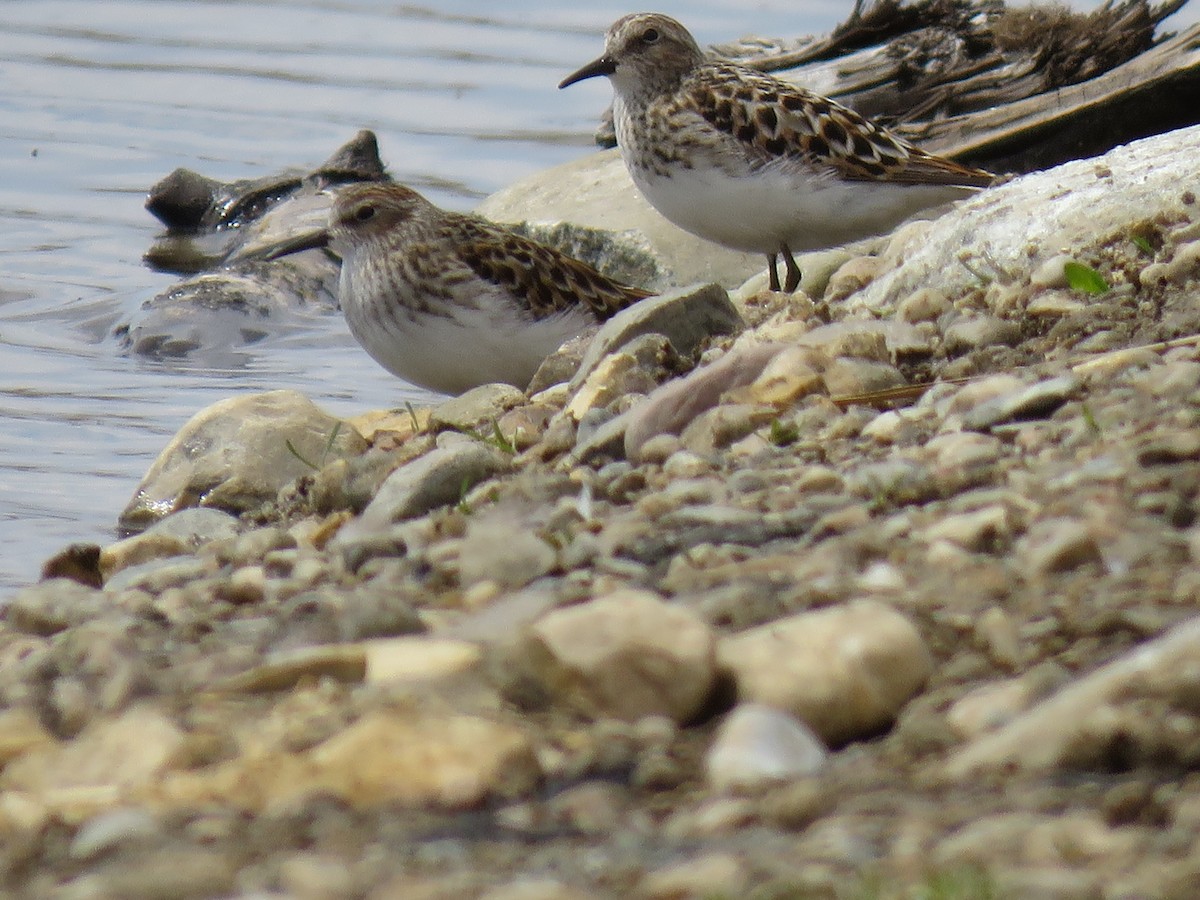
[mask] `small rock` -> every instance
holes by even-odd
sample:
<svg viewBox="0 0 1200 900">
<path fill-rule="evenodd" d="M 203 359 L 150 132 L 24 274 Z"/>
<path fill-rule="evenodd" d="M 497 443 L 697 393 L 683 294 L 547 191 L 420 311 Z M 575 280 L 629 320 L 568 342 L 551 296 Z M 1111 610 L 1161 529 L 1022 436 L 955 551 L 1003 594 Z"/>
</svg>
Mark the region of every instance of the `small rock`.
<svg viewBox="0 0 1200 900">
<path fill-rule="evenodd" d="M 1082 384 L 1076 375 L 1065 375 L 1036 383 L 1009 394 L 996 397 L 977 406 L 964 416 L 963 425 L 969 429 L 983 431 L 1002 423 L 1042 418 L 1047 417 L 1074 396 Z"/>
<path fill-rule="evenodd" d="M 491 581 L 506 589 L 520 588 L 551 571 L 557 564 L 557 554 L 554 548 L 530 529 L 501 515 L 490 514 L 471 518 L 460 552 L 459 573 L 461 586 L 467 587 L 483 581 Z"/>
<path fill-rule="evenodd" d="M 1103 769 L 1111 766 L 1113 749 L 1126 757 L 1135 752 L 1138 730 L 1121 710 L 1149 699 L 1187 709 L 1200 688 L 1200 675 L 1194 661 L 1200 657 L 1200 621 L 1193 617 L 1160 637 L 1147 642 L 1093 672 L 1078 679 L 997 730 L 983 735 L 957 752 L 946 765 L 946 776 L 956 779 L 973 777 L 980 771 L 1018 769 L 1042 771 L 1065 767 Z M 1151 742 L 1150 753 L 1161 764 L 1172 743 L 1169 727 L 1156 727 L 1143 738 Z M 1187 757 L 1187 733 L 1177 735 L 1184 744 L 1178 751 Z"/>
<path fill-rule="evenodd" d="M 626 457 L 636 461 L 641 447 L 650 439 L 662 434 L 677 434 L 701 412 L 718 404 L 724 392 L 752 383 L 772 358 L 783 348 L 779 344 L 751 345 L 741 350 L 730 351 L 714 364 L 700 368 L 683 378 L 670 381 L 660 386 L 630 412 L 624 435 Z"/>
<path fill-rule="evenodd" d="M 839 357 L 831 362 L 823 371 L 822 378 L 828 393 L 833 398 L 858 396 L 879 391 L 884 391 L 907 384 L 903 375 L 890 363 L 843 357 Z"/>
<path fill-rule="evenodd" d="M 897 307 L 897 314 L 900 320 L 908 323 L 927 322 L 934 322 L 951 308 L 948 299 L 943 292 L 933 288 L 921 288 L 908 295 Z"/>
<path fill-rule="evenodd" d="M 722 639 L 717 652 L 721 666 L 733 674 L 740 701 L 765 704 L 795 714 L 828 743 L 837 744 L 873 734 L 888 726 L 906 702 L 919 691 L 932 671 L 932 659 L 918 631 L 906 617 L 880 602 L 864 600 L 781 619 Z"/>
<path fill-rule="evenodd" d="M 653 333 L 664 335 L 680 357 L 689 358 L 697 353 L 703 341 L 715 335 L 737 333 L 743 326 L 742 319 L 723 288 L 713 284 L 695 285 L 655 297 L 648 298 L 618 313 L 606 322 L 593 340 L 572 382 L 573 387 L 581 384 L 604 357 L 641 335 Z"/>
<path fill-rule="evenodd" d="M 525 401 L 525 394 L 517 388 L 506 384 L 485 384 L 474 388 L 463 394 L 442 402 L 431 410 L 429 420 L 430 427 L 437 429 L 470 430 L 485 426 L 484 433 L 490 435 L 490 426 L 493 421 L 497 421 L 506 411 Z"/>
<path fill-rule="evenodd" d="M 774 355 L 751 385 L 738 392 L 739 396 L 743 394 L 752 402 L 782 408 L 793 405 L 802 398 L 823 389 L 824 385 L 820 373 L 828 363 L 827 358 L 821 353 L 810 348 L 795 346 L 786 348 Z"/>
<path fill-rule="evenodd" d="M 774 419 L 778 416 L 772 408 L 748 404 L 724 403 L 701 413 L 686 426 L 680 436 L 683 445 L 693 454 L 705 455 L 727 447 Z"/>
<path fill-rule="evenodd" d="M 1029 277 L 1029 283 L 1037 289 L 1065 288 L 1069 285 L 1065 270 L 1066 263 L 1075 261 L 1073 257 L 1067 254 L 1057 254 L 1047 259 L 1032 271 Z"/>
<path fill-rule="evenodd" d="M 564 703 L 594 717 L 608 716 L 631 721 L 649 715 L 664 715 L 683 723 L 696 714 L 711 692 L 715 677 L 714 637 L 706 624 L 686 610 L 666 603 L 647 591 L 623 590 L 584 604 L 550 612 L 527 629 L 522 653 L 534 677 Z"/>
<path fill-rule="evenodd" d="M 134 843 L 148 841 L 158 836 L 162 829 L 161 824 L 145 809 L 133 807 L 121 807 L 101 814 L 82 825 L 71 842 L 69 853 L 71 857 L 81 860 L 92 860 L 117 848 Z"/>
<path fill-rule="evenodd" d="M 971 512 L 947 516 L 924 531 L 924 536 L 931 541 L 946 540 L 964 549 L 979 552 L 989 552 L 1010 535 L 1009 514 L 1003 505 L 992 505 Z"/>
<path fill-rule="evenodd" d="M 752 896 L 750 873 L 745 862 L 732 853 L 711 852 L 697 858 L 691 858 L 648 873 L 639 883 L 637 896 L 646 900 L 686 900 L 690 898 Z"/>
<path fill-rule="evenodd" d="M 101 552 L 99 560 L 100 571 L 106 580 L 122 569 L 154 559 L 192 553 L 209 541 L 233 536 L 238 531 L 238 521 L 236 517 L 218 509 L 194 508 L 181 510 L 162 519 L 142 533 L 107 546 Z"/>
<path fill-rule="evenodd" d="M 844 300 L 871 283 L 883 269 L 883 262 L 879 257 L 859 256 L 851 259 L 837 269 L 830 279 L 823 298 L 829 303 Z"/>
<path fill-rule="evenodd" d="M 43 636 L 52 635 L 99 616 L 111 606 L 111 599 L 104 593 L 66 578 L 56 578 L 19 590 L 0 611 L 0 615 L 10 628 L 22 633 Z"/>
<path fill-rule="evenodd" d="M 483 481 L 511 468 L 511 457 L 479 441 L 465 438 L 437 448 L 396 470 L 388 477 L 363 513 L 360 521 L 352 524 L 365 528 L 374 527 L 422 515 L 433 509 L 460 501 L 468 490 Z M 348 527 L 333 540 L 336 544 L 344 533 L 353 530 Z"/>
<path fill-rule="evenodd" d="M 978 349 L 1000 345 L 1014 345 L 1022 338 L 1018 323 L 989 316 L 958 317 L 943 332 L 943 342 L 946 352 L 954 357 Z"/>
<path fill-rule="evenodd" d="M 428 637 L 407 636 L 369 641 L 365 643 L 365 680 L 369 683 L 419 683 L 456 676 L 474 669 L 482 661 L 482 651 L 478 645 L 470 641 Z"/>
<path fill-rule="evenodd" d="M 1091 562 L 1100 562 L 1102 558 L 1098 541 L 1092 528 L 1084 522 L 1066 518 L 1057 518 L 1036 522 L 1030 529 L 1027 535 L 1018 542 L 1017 551 L 1030 571 L 1041 574 L 1049 574 L 1070 570 Z"/>
<path fill-rule="evenodd" d="M 709 782 L 718 791 L 732 791 L 760 788 L 776 782 L 817 774 L 828 761 L 829 753 L 822 742 L 807 725 L 787 713 L 759 703 L 741 703 L 726 717 L 706 755 L 705 764 Z"/>
</svg>

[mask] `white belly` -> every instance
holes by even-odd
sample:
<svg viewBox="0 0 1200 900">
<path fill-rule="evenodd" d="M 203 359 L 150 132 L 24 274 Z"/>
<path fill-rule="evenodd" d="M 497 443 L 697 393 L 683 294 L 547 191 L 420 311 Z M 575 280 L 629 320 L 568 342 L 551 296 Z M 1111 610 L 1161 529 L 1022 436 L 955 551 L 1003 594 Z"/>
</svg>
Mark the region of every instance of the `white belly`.
<svg viewBox="0 0 1200 900">
<path fill-rule="evenodd" d="M 525 389 L 541 362 L 564 342 L 584 330 L 595 321 L 580 308 L 539 320 L 523 319 L 505 295 L 497 290 L 493 298 L 480 298 L 479 308 L 454 307 L 446 314 L 413 316 L 393 298 L 385 301 L 355 293 L 343 277 L 340 288 L 343 310 L 351 333 L 367 352 L 388 371 L 415 385 L 448 394 L 458 394 L 482 384 L 501 382 Z"/>
<path fill-rule="evenodd" d="M 778 166 L 766 167 L 736 178 L 718 167 L 674 168 L 669 177 L 629 166 L 633 179 L 648 201 L 668 220 L 697 236 L 737 250 L 775 254 L 785 244 L 792 252 L 825 248 L 884 233 L 917 212 L 966 195 L 970 190 L 937 186 L 842 181 Z"/>
</svg>

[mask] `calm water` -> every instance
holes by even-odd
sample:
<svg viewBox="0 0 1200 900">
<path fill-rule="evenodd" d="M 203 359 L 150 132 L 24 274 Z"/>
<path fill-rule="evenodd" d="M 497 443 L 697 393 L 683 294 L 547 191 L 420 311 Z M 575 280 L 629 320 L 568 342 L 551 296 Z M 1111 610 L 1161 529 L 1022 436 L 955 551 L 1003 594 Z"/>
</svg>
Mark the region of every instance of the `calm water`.
<svg viewBox="0 0 1200 900">
<path fill-rule="evenodd" d="M 422 397 L 379 369 L 354 345 L 337 315 L 318 322 L 310 333 L 266 340 L 217 368 L 199 363 L 158 363 L 125 356 L 111 335 L 112 325 L 177 279 L 148 270 L 140 260 L 159 228 L 142 206 L 147 187 L 179 165 L 222 179 L 260 176 L 290 166 L 318 164 L 363 126 L 375 129 L 391 172 L 447 207 L 463 209 L 520 176 L 591 151 L 590 134 L 611 93 L 602 79 L 561 93 L 554 88 L 562 76 L 599 53 L 603 28 L 632 7 L 607 0 L 581 4 L 512 0 L 504 4 L 459 1 L 426 6 L 362 0 L 227 2 L 0 0 L 0 598 L 35 578 L 41 562 L 67 542 L 113 540 L 113 522 L 156 453 L 187 418 L 210 402 L 236 394 L 285 387 L 298 388 L 332 411 L 345 414 Z M 656 8 L 682 18 L 702 41 L 718 41 L 749 33 L 786 36 L 826 30 L 849 10 L 849 0 L 656 2 Z"/>
</svg>

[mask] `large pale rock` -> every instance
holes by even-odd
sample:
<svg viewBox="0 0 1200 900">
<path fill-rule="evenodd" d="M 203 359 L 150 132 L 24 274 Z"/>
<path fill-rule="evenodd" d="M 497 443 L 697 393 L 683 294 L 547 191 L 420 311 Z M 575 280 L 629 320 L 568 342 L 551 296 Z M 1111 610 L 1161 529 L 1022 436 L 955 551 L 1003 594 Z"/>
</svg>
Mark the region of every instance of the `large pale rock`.
<svg viewBox="0 0 1200 900">
<path fill-rule="evenodd" d="M 1093 248 L 1110 236 L 1114 244 L 1128 245 L 1132 223 L 1152 220 L 1175 221 L 1189 217 L 1187 193 L 1195 190 L 1195 149 L 1200 137 L 1200 125 L 1162 134 L 1115 148 L 1103 156 L 1075 161 L 1016 179 L 1002 186 L 986 189 L 907 238 L 902 233 L 884 255 L 892 263 L 872 283 L 846 301 L 851 309 L 866 309 L 877 315 L 888 314 L 915 292 L 935 285 L 951 301 L 979 289 L 981 276 L 1007 281 L 1011 272 L 1034 272 L 1066 253 Z M 1184 276 L 1183 271 L 1171 273 L 1176 280 Z"/>
<path fill-rule="evenodd" d="M 1035 771 L 1066 767 L 1106 766 L 1110 747 L 1122 752 L 1121 745 L 1134 742 L 1138 725 L 1137 707 L 1166 702 L 1168 708 L 1195 710 L 1200 683 L 1200 618 L 1193 618 L 1071 684 L 997 730 L 977 738 L 951 758 L 944 770 L 950 778 L 967 778 L 982 770 L 1008 770 L 1014 767 Z M 1151 740 L 1170 740 L 1169 733 L 1151 736 Z"/>
<path fill-rule="evenodd" d="M 865 600 L 793 616 L 722 639 L 718 648 L 719 664 L 733 674 L 740 700 L 766 704 L 795 714 L 828 743 L 835 744 L 876 733 L 889 725 L 906 702 L 920 690 L 932 671 L 931 655 L 915 626 L 903 615 L 883 603 Z"/>
<path fill-rule="evenodd" d="M 715 680 L 715 640 L 707 624 L 688 611 L 664 602 L 651 592 L 624 590 L 593 601 L 549 613 L 528 628 L 518 654 L 533 676 L 558 700 L 590 716 L 635 720 L 645 716 L 662 715 L 683 723 L 697 713 L 710 694 Z"/>
<path fill-rule="evenodd" d="M 319 466 L 323 461 L 356 456 L 366 451 L 367 443 L 353 428 L 323 411 L 297 391 L 281 390 L 226 399 L 201 411 L 188 421 L 156 459 L 118 520 L 121 528 L 139 531 L 179 509 L 196 506 L 212 507 L 238 515 L 276 497 L 281 488 L 313 470 L 308 463 Z"/>
<path fill-rule="evenodd" d="M 250 753 L 202 771 L 176 773 L 148 795 L 152 800 L 170 805 L 223 803 L 250 810 L 289 809 L 314 797 L 333 797 L 358 809 L 390 804 L 470 808 L 490 797 L 514 797 L 530 790 L 541 775 L 529 738 L 515 726 L 474 715 L 425 713 L 405 710 L 384 710 L 368 713 L 348 728 L 304 753 L 268 752 Z"/>
<path fill-rule="evenodd" d="M 648 256 L 657 272 L 654 281 L 658 286 L 713 281 L 731 289 L 764 268 L 763 256 L 732 251 L 690 235 L 668 222 L 647 203 L 631 180 L 617 150 L 585 156 L 517 182 L 486 199 L 475 211 L 495 221 L 546 224 L 568 223 L 614 233 L 607 253 Z"/>
</svg>

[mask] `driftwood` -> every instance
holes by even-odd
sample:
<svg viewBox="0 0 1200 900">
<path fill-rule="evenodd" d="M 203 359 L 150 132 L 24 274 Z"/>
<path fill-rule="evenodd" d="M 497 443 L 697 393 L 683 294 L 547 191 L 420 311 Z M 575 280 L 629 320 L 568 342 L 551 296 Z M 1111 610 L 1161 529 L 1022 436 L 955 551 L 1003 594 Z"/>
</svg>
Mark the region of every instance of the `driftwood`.
<svg viewBox="0 0 1200 900">
<path fill-rule="evenodd" d="M 856 8 L 849 19 L 826 36 L 791 41 L 748 39 L 712 48 L 714 53 L 799 83 L 887 123 L 927 149 L 1002 172 L 1024 172 L 1099 153 L 1130 140 L 1200 122 L 1200 24 L 1176 35 L 1158 33 L 1163 20 L 1183 7 L 1188 0 L 1171 0 L 1155 5 L 1143 0 L 1109 3 L 1090 13 L 1076 13 L 1055 4 L 1008 8 L 999 0 L 876 0 Z M 597 133 L 600 144 L 615 144 L 609 121 Z"/>
</svg>

